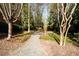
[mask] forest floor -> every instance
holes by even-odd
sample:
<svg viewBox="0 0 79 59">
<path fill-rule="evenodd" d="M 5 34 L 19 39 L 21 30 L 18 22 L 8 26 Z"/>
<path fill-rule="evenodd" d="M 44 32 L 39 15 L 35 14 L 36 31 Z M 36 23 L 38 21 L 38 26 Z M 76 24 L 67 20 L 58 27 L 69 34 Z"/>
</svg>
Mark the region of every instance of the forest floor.
<svg viewBox="0 0 79 59">
<path fill-rule="evenodd" d="M 45 50 L 49 57 L 50 56 L 79 56 L 79 47 L 77 47 L 71 44 L 66 44 L 66 46 L 61 46 L 63 47 L 59 46 L 59 44 L 57 42 L 53 41 L 54 42 L 43 40 L 41 40 L 41 47 Z"/>
<path fill-rule="evenodd" d="M 40 35 L 43 35 L 43 32 L 34 32 L 36 33 L 32 34 L 30 38 L 26 41 L 24 43 L 20 43 L 11 41 L 7 41 L 6 39 L 2 40 L 0 40 L 0 55 L 9 55 L 14 56 L 12 55 L 19 56 L 23 56 L 21 55 L 25 56 L 23 55 L 30 56 L 48 56 L 46 55 L 51 56 L 60 56 L 58 55 L 62 56 L 60 55 L 67 56 L 75 56 L 79 55 L 79 47 L 75 46 L 72 44 L 68 44 L 65 46 L 61 46 L 63 47 L 59 46 L 59 44 L 55 41 L 44 40 L 40 39 Z"/>
<path fill-rule="evenodd" d="M 7 39 L 4 39 L 0 40 L 0 56 L 5 56 L 9 54 L 9 53 L 13 53 L 11 52 L 19 48 L 20 46 L 21 48 L 22 43 L 18 43 L 5 40 Z"/>
<path fill-rule="evenodd" d="M 31 35 L 30 33 L 24 32 L 22 33 L 21 33 L 11 36 L 13 37 L 9 40 L 6 39 L 7 35 L 6 37 L 6 33 L 4 36 L 4 34 L 0 36 L 0 56 L 3 56 L 11 54 L 12 52 L 18 49 L 22 46 L 24 45 L 25 41 L 27 41 L 27 38 L 28 40 Z"/>
</svg>

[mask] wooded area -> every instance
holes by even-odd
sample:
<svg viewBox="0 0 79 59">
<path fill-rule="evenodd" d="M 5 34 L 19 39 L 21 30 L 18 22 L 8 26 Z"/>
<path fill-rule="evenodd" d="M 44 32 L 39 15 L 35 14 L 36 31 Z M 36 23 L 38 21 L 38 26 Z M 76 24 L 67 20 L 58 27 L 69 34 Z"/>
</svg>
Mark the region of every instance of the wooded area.
<svg viewBox="0 0 79 59">
<path fill-rule="evenodd" d="M 40 41 L 41 39 L 49 41 L 50 40 L 53 44 L 53 41 L 56 41 L 60 47 L 65 46 L 68 44 L 73 44 L 73 45 L 78 47 L 79 45 L 79 4 L 75 3 L 0 3 L 0 40 L 7 41 L 13 41 L 15 42 L 16 40 L 26 42 L 28 38 L 28 41 L 30 37 L 36 33 L 41 36 L 39 37 Z M 20 38 L 18 39 L 19 38 L 16 37 L 22 37 Z M 23 37 L 20 36 L 25 36 Z M 16 39 L 14 38 L 18 38 L 17 39 Z M 34 39 L 36 39 L 35 37 Z"/>
</svg>

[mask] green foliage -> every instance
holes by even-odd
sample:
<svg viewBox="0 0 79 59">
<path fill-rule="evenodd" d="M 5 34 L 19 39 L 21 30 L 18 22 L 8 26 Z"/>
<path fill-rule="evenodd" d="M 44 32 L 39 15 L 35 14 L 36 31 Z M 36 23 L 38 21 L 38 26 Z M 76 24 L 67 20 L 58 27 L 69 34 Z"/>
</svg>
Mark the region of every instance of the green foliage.
<svg viewBox="0 0 79 59">
<path fill-rule="evenodd" d="M 25 3 L 24 2 L 21 14 L 21 20 L 22 28 L 23 30 L 27 30 L 28 28 L 28 5 L 29 4 Z M 33 16 L 31 10 L 29 11 L 30 15 L 29 18 L 30 16 L 30 28 L 32 29 L 36 28 L 34 26 Z M 31 7 L 31 6 L 30 5 L 30 7 Z"/>
<path fill-rule="evenodd" d="M 48 19 L 48 30 L 57 31 L 59 31 L 59 29 L 57 17 L 58 16 L 57 13 L 57 4 L 56 3 L 54 4 L 50 4 L 50 15 Z"/>
<path fill-rule="evenodd" d="M 4 22 L 0 22 L 0 33 L 7 33 L 8 25 Z"/>
<path fill-rule="evenodd" d="M 48 40 L 54 40 L 54 38 L 49 35 L 43 35 L 39 38 L 41 39 Z"/>
<path fill-rule="evenodd" d="M 0 22 L 0 26 L 1 30 L 0 28 L 0 33 L 7 33 L 8 31 L 8 27 L 7 23 L 3 22 Z M 17 24 L 13 24 L 12 26 L 14 27 L 12 28 L 14 33 L 16 33 L 17 31 L 17 33 L 21 31 L 22 31 L 22 29 L 21 25 Z"/>
<path fill-rule="evenodd" d="M 25 29 L 27 28 L 28 21 L 27 23 L 28 19 L 28 4 L 23 4 L 23 6 L 21 14 L 21 20 L 22 28 Z"/>
<path fill-rule="evenodd" d="M 78 33 L 79 31 L 79 5 L 78 3 L 75 11 L 73 15 L 73 19 L 71 23 L 70 33 L 73 35 L 75 34 L 73 33 Z"/>
<path fill-rule="evenodd" d="M 73 44 L 79 47 L 79 31 L 78 33 L 74 33 L 74 36 L 72 37 L 71 38 L 73 42 Z"/>
</svg>

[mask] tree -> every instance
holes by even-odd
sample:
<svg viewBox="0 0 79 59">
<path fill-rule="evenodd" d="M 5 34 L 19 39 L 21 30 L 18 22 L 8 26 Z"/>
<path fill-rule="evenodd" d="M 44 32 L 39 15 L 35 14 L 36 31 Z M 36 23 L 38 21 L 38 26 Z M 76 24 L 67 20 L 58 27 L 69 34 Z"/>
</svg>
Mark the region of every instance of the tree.
<svg viewBox="0 0 79 59">
<path fill-rule="evenodd" d="M 23 31 L 28 28 L 27 24 L 28 26 L 28 4 L 24 3 L 26 4 L 23 4 L 21 15 L 21 21 L 22 29 Z"/>
<path fill-rule="evenodd" d="M 43 24 L 42 21 L 42 11 L 41 10 L 42 4 L 35 4 L 35 22 L 36 20 L 35 24 L 37 29 L 43 26 L 41 25 Z"/>
<path fill-rule="evenodd" d="M 48 9 L 50 9 L 50 13 L 48 14 L 50 14 L 48 20 L 48 29 L 54 31 L 59 31 L 58 28 L 58 18 L 57 20 L 58 16 L 58 15 L 57 11 L 58 13 L 57 8 L 57 4 L 56 3 L 54 4 L 50 4 L 50 8 Z"/>
<path fill-rule="evenodd" d="M 35 29 L 37 29 L 38 31 L 39 27 L 42 27 L 42 15 L 41 8 L 42 4 L 40 4 L 34 3 L 36 4 L 31 4 L 31 11 L 33 19 L 32 20 L 34 24 Z"/>
<path fill-rule="evenodd" d="M 78 33 L 79 31 L 79 4 L 77 4 L 77 6 L 73 15 L 73 19 L 71 23 L 71 26 L 69 32 L 71 35 L 71 37 L 74 37 L 74 33 Z"/>
<path fill-rule="evenodd" d="M 31 4 L 31 12 L 33 17 L 32 21 L 33 19 L 34 26 L 35 28 L 36 24 L 36 3 L 34 4 L 35 3 Z"/>
<path fill-rule="evenodd" d="M 47 33 L 48 21 L 49 14 L 49 10 L 48 6 L 50 6 L 48 4 L 44 4 L 43 8 L 44 7 L 42 14 L 43 25 L 44 31 L 45 36 Z"/>
<path fill-rule="evenodd" d="M 67 34 L 70 27 L 72 25 L 70 24 L 72 20 L 72 16 L 74 12 L 77 5 L 76 3 L 74 4 L 66 3 L 62 3 L 61 6 L 61 8 L 62 20 L 59 21 L 61 21 L 60 26 L 60 46 L 65 45 L 67 37 Z"/>
<path fill-rule="evenodd" d="M 28 32 L 30 32 L 30 3 L 28 3 Z"/>
<path fill-rule="evenodd" d="M 9 3 L 3 3 L 1 4 L 0 5 L 0 11 L 2 14 L 4 18 L 4 19 L 8 25 L 8 36 L 7 40 L 9 40 L 11 38 L 12 34 L 12 23 L 16 21 L 17 21 L 17 19 L 19 16 L 22 8 L 22 4 L 20 4 L 16 3 L 18 4 L 12 3 L 13 4 Z"/>
</svg>

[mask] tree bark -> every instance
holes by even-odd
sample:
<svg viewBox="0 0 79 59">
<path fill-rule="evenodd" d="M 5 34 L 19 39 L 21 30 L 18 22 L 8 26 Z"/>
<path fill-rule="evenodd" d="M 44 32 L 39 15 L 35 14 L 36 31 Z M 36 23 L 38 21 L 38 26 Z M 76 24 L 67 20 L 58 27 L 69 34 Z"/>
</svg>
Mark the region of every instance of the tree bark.
<svg viewBox="0 0 79 59">
<path fill-rule="evenodd" d="M 61 8 L 62 18 L 60 28 L 60 46 L 67 44 L 66 43 L 67 36 L 69 28 L 70 28 L 70 24 L 72 20 L 72 15 L 74 12 L 75 9 L 77 5 L 76 3 L 73 8 L 72 8 L 70 12 L 69 11 L 68 13 L 70 6 L 70 4 L 66 4 L 66 7 L 65 4 L 62 3 L 61 6 L 63 7 Z M 69 17 L 67 14 L 69 13 Z"/>
<path fill-rule="evenodd" d="M 64 36 L 62 35 L 64 35 L 62 31 L 61 32 L 61 27 L 60 29 L 60 46 L 63 46 L 63 42 Z"/>
<path fill-rule="evenodd" d="M 30 32 L 30 20 L 28 18 L 28 32 Z"/>
<path fill-rule="evenodd" d="M 63 35 L 60 35 L 60 46 L 63 46 Z"/>
<path fill-rule="evenodd" d="M 12 36 L 12 23 L 10 21 L 8 24 L 8 36 L 7 40 L 9 40 Z"/>
<path fill-rule="evenodd" d="M 44 24 L 44 33 L 46 36 L 47 32 L 47 24 Z"/>
<path fill-rule="evenodd" d="M 28 4 L 28 32 L 30 32 L 30 4 Z"/>
</svg>

